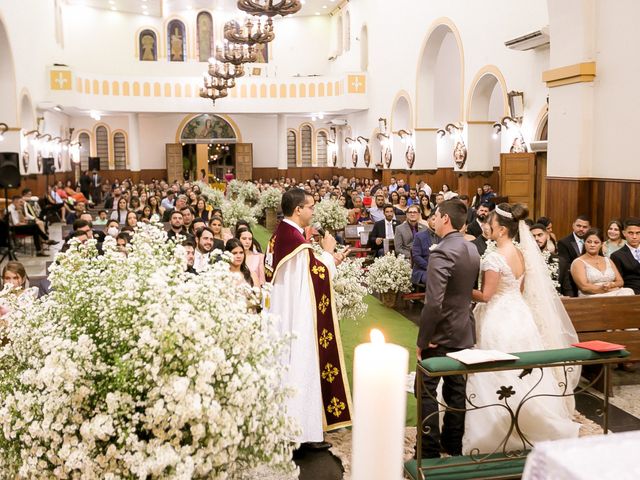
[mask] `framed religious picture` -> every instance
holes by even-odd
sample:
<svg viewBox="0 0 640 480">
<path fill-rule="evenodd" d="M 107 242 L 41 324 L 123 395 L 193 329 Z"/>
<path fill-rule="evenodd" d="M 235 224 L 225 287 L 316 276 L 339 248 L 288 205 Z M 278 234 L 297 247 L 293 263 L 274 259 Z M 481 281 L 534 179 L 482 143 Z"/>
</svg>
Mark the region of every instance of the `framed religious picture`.
<svg viewBox="0 0 640 480">
<path fill-rule="evenodd" d="M 384 164 L 386 168 L 390 168 L 392 161 L 392 153 L 391 149 L 387 147 L 388 148 L 385 148 L 382 154 L 384 162 Z"/>
<path fill-rule="evenodd" d="M 514 139 L 510 148 L 510 153 L 527 153 L 527 148 L 526 143 L 523 138 L 522 135 L 517 135 Z"/>
<path fill-rule="evenodd" d="M 157 47 L 157 37 L 154 31 L 149 29 L 145 29 L 140 33 L 139 38 L 139 61 L 156 61 L 157 59 L 158 48 Z"/>
<path fill-rule="evenodd" d="M 255 49 L 257 58 L 255 63 L 268 63 L 269 59 L 269 48 L 268 44 L 264 43 L 266 44 L 255 44 Z"/>
<path fill-rule="evenodd" d="M 413 146 L 411 145 L 410 144 L 407 148 L 405 155 L 406 160 L 407 164 L 410 169 L 413 167 L 415 160 L 415 151 Z"/>
<path fill-rule="evenodd" d="M 370 150 L 368 145 L 366 145 L 365 150 L 363 156 L 364 162 L 366 167 L 369 167 L 371 160 L 371 155 Z"/>
<path fill-rule="evenodd" d="M 330 158 L 331 163 L 332 164 L 330 165 L 335 167 L 337 164 L 337 159 L 338 161 L 337 154 L 337 153 L 334 148 L 333 150 Z"/>
<path fill-rule="evenodd" d="M 358 160 L 358 153 L 356 149 L 354 148 L 352 151 L 351 157 L 352 163 L 354 167 L 357 166 Z"/>
<path fill-rule="evenodd" d="M 251 70 L 251 76 L 261 76 L 262 72 L 262 68 L 260 67 L 253 67 Z"/>
<path fill-rule="evenodd" d="M 458 169 L 462 169 L 466 163 L 467 155 L 467 150 L 465 145 L 463 141 L 460 140 L 456 142 L 453 153 L 453 157 L 455 165 Z"/>
</svg>

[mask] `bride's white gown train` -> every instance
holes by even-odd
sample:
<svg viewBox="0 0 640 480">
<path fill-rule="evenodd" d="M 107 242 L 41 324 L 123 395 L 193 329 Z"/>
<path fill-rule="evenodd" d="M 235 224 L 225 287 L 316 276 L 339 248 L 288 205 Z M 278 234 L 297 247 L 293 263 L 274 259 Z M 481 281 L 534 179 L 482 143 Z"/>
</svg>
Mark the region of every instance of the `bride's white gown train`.
<svg viewBox="0 0 640 480">
<path fill-rule="evenodd" d="M 489 270 L 500 273 L 500 278 L 496 293 L 487 304 L 479 304 L 474 311 L 477 336 L 477 348 L 500 350 L 506 352 L 519 352 L 545 349 L 544 343 L 531 311 L 520 292 L 522 278 L 515 278 L 505 258 L 495 250 L 487 255 L 480 266 L 483 272 Z M 520 371 L 491 372 L 469 375 L 467 385 L 468 408 L 499 403 L 504 404 L 497 392 L 503 387 L 511 387 L 514 392 L 507 400 L 514 414 L 522 398 L 535 387 L 534 394 L 543 393 L 559 395 L 562 391 L 551 369 L 545 369 L 541 380 L 540 369 L 536 369 L 530 374 L 519 379 Z M 578 436 L 579 424 L 572 421 L 572 403 L 562 398 L 538 397 L 525 402 L 518 415 L 518 424 L 522 433 L 530 443 Z M 465 433 L 463 439 L 463 454 L 469 454 L 476 449 L 481 453 L 503 452 L 502 443 L 507 436 L 511 423 L 511 415 L 506 408 L 493 406 L 467 412 L 465 422 Z M 529 448 L 514 429 L 507 442 L 506 451 L 519 450 Z"/>
</svg>

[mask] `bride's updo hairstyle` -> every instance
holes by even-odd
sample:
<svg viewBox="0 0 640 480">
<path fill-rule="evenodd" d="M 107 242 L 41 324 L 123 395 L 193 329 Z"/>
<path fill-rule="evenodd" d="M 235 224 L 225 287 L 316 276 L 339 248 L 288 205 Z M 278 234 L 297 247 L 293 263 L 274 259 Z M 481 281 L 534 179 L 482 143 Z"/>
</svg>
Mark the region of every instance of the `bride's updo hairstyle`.
<svg viewBox="0 0 640 480">
<path fill-rule="evenodd" d="M 528 208 L 524 205 L 518 204 L 511 205 L 507 203 L 500 203 L 490 215 L 495 216 L 497 223 L 507 229 L 508 238 L 513 238 L 517 237 L 519 224 L 519 221 L 527 218 L 529 214 Z"/>
</svg>

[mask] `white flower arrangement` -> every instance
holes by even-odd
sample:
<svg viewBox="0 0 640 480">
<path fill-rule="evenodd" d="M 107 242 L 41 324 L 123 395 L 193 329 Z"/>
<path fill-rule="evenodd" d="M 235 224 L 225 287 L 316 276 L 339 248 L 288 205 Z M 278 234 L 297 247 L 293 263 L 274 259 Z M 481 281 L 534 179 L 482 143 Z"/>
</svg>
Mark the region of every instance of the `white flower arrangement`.
<svg viewBox="0 0 640 480">
<path fill-rule="evenodd" d="M 226 200 L 221 207 L 224 226 L 230 228 L 234 228 L 239 220 L 246 220 L 252 228 L 257 224 L 257 221 L 254 208 L 253 208 L 243 202 L 241 198 L 236 200 Z"/>
<path fill-rule="evenodd" d="M 368 278 L 363 266 L 364 258 L 357 258 L 347 257 L 336 268 L 336 273 L 331 280 L 338 318 L 340 321 L 347 320 L 356 322 L 367 314 L 368 306 L 363 300 L 365 296 L 369 293 L 367 286 Z M 312 243 L 313 251 L 319 259 L 324 251 L 318 242 Z M 339 246 L 336 249 L 338 254 L 346 248 Z"/>
<path fill-rule="evenodd" d="M 411 291 L 411 265 L 405 260 L 403 255 L 396 256 L 390 252 L 383 256 L 375 259 L 368 272 L 368 279 L 369 289 L 380 293 L 391 292 L 400 292 L 405 293 Z"/>
<path fill-rule="evenodd" d="M 203 182 L 195 182 L 199 187 L 202 194 L 207 197 L 207 202 L 211 207 L 215 208 L 219 208 L 223 203 L 225 199 L 223 191 L 215 188 L 212 188 L 207 184 Z"/>
<path fill-rule="evenodd" d="M 337 268 L 336 274 L 333 279 L 332 283 L 334 290 L 337 314 L 340 321 L 348 320 L 356 322 L 365 316 L 368 310 L 368 305 L 363 301 L 365 296 L 369 293 L 367 285 L 367 276 L 363 268 L 364 258 L 346 258 Z"/>
<path fill-rule="evenodd" d="M 227 194 L 228 198 L 232 198 L 235 196 L 239 196 L 240 193 L 242 188 L 242 182 L 236 179 L 232 179 L 227 185 Z"/>
<path fill-rule="evenodd" d="M 246 201 L 253 202 L 257 201 L 260 197 L 260 191 L 257 185 L 252 182 L 240 182 L 239 194 L 238 196 Z"/>
<path fill-rule="evenodd" d="M 290 472 L 296 469 L 291 460 L 297 426 L 283 409 L 289 392 L 282 387 L 282 369 L 278 361 L 287 340 L 277 337 L 271 317 L 249 313 L 245 297 L 233 287 L 235 279 L 226 262 L 217 262 L 197 276 L 184 272 L 184 248 L 167 240 L 165 231 L 145 224 L 138 227 L 126 257 L 117 251 L 115 240 L 108 237 L 99 256 L 94 241 L 72 245 L 67 252 L 59 254 L 51 270 L 52 293 L 38 300 L 24 303 L 5 290 L 0 295 L 10 306 L 0 333 L 5 342 L 0 349 L 0 468 L 2 478 L 232 478 L 261 464 Z"/>
<path fill-rule="evenodd" d="M 259 204 L 262 209 L 272 208 L 277 210 L 281 206 L 282 200 L 282 192 L 276 188 L 270 187 L 265 190 L 261 193 Z"/>
<path fill-rule="evenodd" d="M 548 270 L 548 273 L 552 281 L 554 288 L 558 288 L 560 286 L 559 281 L 559 262 L 558 258 L 551 258 L 551 252 L 544 250 L 541 252 Z"/>
<path fill-rule="evenodd" d="M 313 222 L 318 222 L 325 229 L 334 232 L 339 231 L 344 229 L 348 223 L 348 210 L 343 207 L 335 200 L 325 200 L 316 204 L 313 216 Z"/>
</svg>

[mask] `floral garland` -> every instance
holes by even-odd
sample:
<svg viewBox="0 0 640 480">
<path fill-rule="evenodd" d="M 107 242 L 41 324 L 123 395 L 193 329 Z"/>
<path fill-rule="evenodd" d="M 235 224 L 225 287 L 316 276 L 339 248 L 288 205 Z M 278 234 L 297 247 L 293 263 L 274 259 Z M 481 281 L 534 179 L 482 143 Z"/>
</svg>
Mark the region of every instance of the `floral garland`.
<svg viewBox="0 0 640 480">
<path fill-rule="evenodd" d="M 75 245 L 58 255 L 51 271 L 52 293 L 34 302 L 18 302 L 15 295 L 2 291 L 0 297 L 10 308 L 0 332 L 6 343 L 0 348 L 0 468 L 4 478 L 232 478 L 261 464 L 290 472 L 296 469 L 292 461 L 292 442 L 299 429 L 283 408 L 289 394 L 283 387 L 279 358 L 287 340 L 276 335 L 272 317 L 249 313 L 244 296 L 231 286 L 236 281 L 226 262 L 217 262 L 197 276 L 184 272 L 184 248 L 168 240 L 165 232 L 152 224 L 138 227 L 126 256 L 117 250 L 115 240 L 107 236 L 100 256 L 93 241 Z"/>
<path fill-rule="evenodd" d="M 368 310 L 368 305 L 363 301 L 365 296 L 369 293 L 367 285 L 368 281 L 367 275 L 363 267 L 364 258 L 347 258 L 341 264 L 337 266 L 337 271 L 332 283 L 334 289 L 337 314 L 340 321 L 348 320 L 356 322 L 365 316 Z"/>
<path fill-rule="evenodd" d="M 313 222 L 319 223 L 325 229 L 335 232 L 344 229 L 348 223 L 348 210 L 343 207 L 335 200 L 325 200 L 316 204 L 313 216 Z"/>
<path fill-rule="evenodd" d="M 376 258 L 373 263 L 369 268 L 368 275 L 368 282 L 370 290 L 382 293 L 389 292 L 400 292 L 405 293 L 411 291 L 411 267 L 408 261 L 401 255 L 397 257 L 390 252 L 383 256 Z"/>
</svg>

